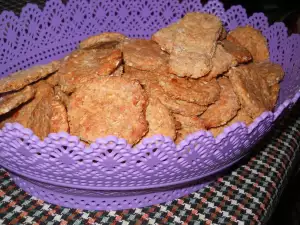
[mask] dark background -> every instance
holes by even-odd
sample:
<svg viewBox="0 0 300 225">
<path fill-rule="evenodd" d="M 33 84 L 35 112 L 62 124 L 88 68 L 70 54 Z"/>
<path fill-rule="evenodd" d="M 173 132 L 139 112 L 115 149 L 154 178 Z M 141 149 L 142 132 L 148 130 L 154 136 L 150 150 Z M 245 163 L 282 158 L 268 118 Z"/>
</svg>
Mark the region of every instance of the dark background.
<svg viewBox="0 0 300 225">
<path fill-rule="evenodd" d="M 290 34 L 293 33 L 300 33 L 300 0 L 248 0 L 221 0 L 223 3 L 226 10 L 233 5 L 241 5 L 247 10 L 248 16 L 256 12 L 263 12 L 268 18 L 270 24 L 277 22 L 284 22 L 288 29 Z M 268 224 L 269 225 L 295 225 L 300 224 L 300 175 L 295 171 L 296 176 L 290 181 L 288 186 L 282 196 L 277 208 Z M 0 13 L 4 10 L 14 11 L 18 15 L 23 7 L 28 3 L 33 3 L 38 5 L 42 9 L 45 4 L 46 0 L 0 0 Z M 209 0 L 202 0 L 201 2 L 204 4 Z M 63 4 L 69 0 L 62 0 Z"/>
</svg>

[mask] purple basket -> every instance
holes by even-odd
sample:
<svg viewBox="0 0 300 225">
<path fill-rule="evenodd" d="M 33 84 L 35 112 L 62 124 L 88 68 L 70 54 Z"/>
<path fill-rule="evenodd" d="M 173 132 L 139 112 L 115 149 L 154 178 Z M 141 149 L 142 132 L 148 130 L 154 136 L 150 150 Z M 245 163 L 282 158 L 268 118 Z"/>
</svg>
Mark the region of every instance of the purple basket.
<svg viewBox="0 0 300 225">
<path fill-rule="evenodd" d="M 58 0 L 49 0 L 42 12 L 36 5 L 28 4 L 19 17 L 11 12 L 4 11 L 0 16 L 0 76 L 5 76 L 18 70 L 27 68 L 33 65 L 47 63 L 55 59 L 59 59 L 75 49 L 80 40 L 94 34 L 106 31 L 117 31 L 132 37 L 148 38 L 157 30 L 177 20 L 187 12 L 198 11 L 213 13 L 220 17 L 228 30 L 248 24 L 261 30 L 268 40 L 270 50 L 271 60 L 282 65 L 286 73 L 281 85 L 280 97 L 275 112 L 265 112 L 248 127 L 242 123 L 233 124 L 215 139 L 210 132 L 200 131 L 187 136 L 178 146 L 169 138 L 159 135 L 145 139 L 137 146 L 133 148 L 123 139 L 112 136 L 98 139 L 87 148 L 77 137 L 64 133 L 50 134 L 43 142 L 30 130 L 16 123 L 6 125 L 0 132 L 0 164 L 10 171 L 15 182 L 28 193 L 52 203 L 64 206 L 85 209 L 101 209 L 112 210 L 145 206 L 171 200 L 199 189 L 210 181 L 208 177 L 227 168 L 245 156 L 251 147 L 259 141 L 271 128 L 275 120 L 300 98 L 300 35 L 287 36 L 287 30 L 283 23 L 276 23 L 270 26 L 264 14 L 258 13 L 248 17 L 244 8 L 235 5 L 226 11 L 219 1 L 213 0 L 202 6 L 199 0 L 185 0 L 181 2 L 172 0 L 161 0 L 149 1 L 145 0 L 109 1 L 91 0 L 88 4 L 87 0 L 70 0 L 66 6 Z"/>
</svg>

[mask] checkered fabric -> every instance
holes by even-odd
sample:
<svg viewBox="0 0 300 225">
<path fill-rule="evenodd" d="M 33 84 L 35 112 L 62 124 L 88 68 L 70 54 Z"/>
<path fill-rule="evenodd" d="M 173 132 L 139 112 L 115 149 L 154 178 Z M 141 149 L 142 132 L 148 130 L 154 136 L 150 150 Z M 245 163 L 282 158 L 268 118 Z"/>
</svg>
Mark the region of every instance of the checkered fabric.
<svg viewBox="0 0 300 225">
<path fill-rule="evenodd" d="M 300 131 L 300 118 L 299 116 L 300 104 L 299 104 L 276 125 L 274 129 L 253 151 L 253 155 L 243 164 L 234 170 L 227 176 L 221 177 L 211 185 L 191 194 L 167 203 L 148 207 L 119 211 L 88 211 L 71 209 L 49 204 L 48 203 L 31 196 L 17 187 L 11 179 L 7 171 L 0 169 L 0 224 L 45 224 L 49 225 L 78 224 L 117 224 L 121 225 L 134 224 L 228 224 L 262 224 L 266 222 L 273 211 L 280 196 L 282 191 L 286 185 L 287 181 L 298 162 L 299 155 Z"/>
</svg>

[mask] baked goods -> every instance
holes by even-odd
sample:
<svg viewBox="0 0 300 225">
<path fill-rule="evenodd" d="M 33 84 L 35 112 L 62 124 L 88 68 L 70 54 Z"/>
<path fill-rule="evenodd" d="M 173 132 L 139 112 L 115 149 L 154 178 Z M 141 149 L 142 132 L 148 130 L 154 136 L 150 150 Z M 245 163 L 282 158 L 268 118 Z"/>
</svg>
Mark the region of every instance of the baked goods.
<svg viewBox="0 0 300 225">
<path fill-rule="evenodd" d="M 195 116 L 188 117 L 177 114 L 174 114 L 175 118 L 175 120 L 181 124 L 180 129 L 178 129 L 178 135 L 176 141 L 178 143 L 183 140 L 186 136 L 187 135 L 200 130 L 205 130 L 205 126 L 203 122 L 199 117 Z"/>
<path fill-rule="evenodd" d="M 0 96 L 0 115 L 2 115 L 16 108 L 20 105 L 28 101 L 34 97 L 35 93 L 35 89 L 30 86 L 28 86 L 23 89 L 12 93 L 7 93 L 4 95 Z"/>
<path fill-rule="evenodd" d="M 129 79 L 134 80 L 138 80 L 144 88 L 149 96 L 153 98 L 158 98 L 162 104 L 166 106 L 171 112 L 176 113 L 187 116 L 196 116 L 202 114 L 208 107 L 204 105 L 200 105 L 182 100 L 174 98 L 166 92 L 165 92 L 163 88 L 159 83 L 160 80 L 164 79 L 165 75 L 168 78 L 170 75 L 166 72 L 165 68 L 161 68 L 157 70 L 151 72 L 147 71 L 143 71 L 129 67 L 125 67 L 125 72 L 122 76 Z"/>
<path fill-rule="evenodd" d="M 48 64 L 44 65 L 42 65 L 34 66 L 26 70 L 20 71 L 12 74 L 8 76 L 1 79 L 0 80 L 0 93 L 19 90 L 32 83 L 41 79 L 54 72 L 58 70 L 59 66 L 59 62 L 58 61 L 54 61 Z"/>
<path fill-rule="evenodd" d="M 117 45 L 121 43 L 125 40 L 126 36 L 122 34 L 114 32 L 106 32 L 93 36 L 92 36 L 80 42 L 79 47 L 81 49 L 104 49 L 108 49 L 116 47 Z"/>
<path fill-rule="evenodd" d="M 59 73 L 53 73 L 51 74 L 43 80 L 45 80 L 45 81 L 53 87 L 57 86 L 59 83 L 59 78 L 60 80 Z"/>
<path fill-rule="evenodd" d="M 269 59 L 269 55 L 268 44 L 266 39 L 259 30 L 252 28 L 254 27 L 248 26 L 244 26 L 246 27 L 239 27 L 228 33 L 227 38 L 227 40 L 231 41 L 231 42 L 239 44 L 244 47 L 250 52 L 252 56 L 254 61 L 259 62 L 264 61 Z"/>
<path fill-rule="evenodd" d="M 218 17 L 204 13 L 187 13 L 182 19 L 156 32 L 150 40 L 128 38 L 124 34 L 109 32 L 95 35 L 82 41 L 76 49 L 63 59 L 43 66 L 36 66 L 9 76 L 0 80 L 0 91 L 2 97 L 0 101 L 0 127 L 9 122 L 17 122 L 31 129 L 42 139 L 53 133 L 64 131 L 77 136 L 86 143 L 92 143 L 98 138 L 112 135 L 126 139 L 129 144 L 134 145 L 140 142 L 142 138 L 159 134 L 170 137 L 178 144 L 189 134 L 201 130 L 209 130 L 216 136 L 222 132 L 224 128 L 236 122 L 243 122 L 248 125 L 263 112 L 271 110 L 275 107 L 280 89 L 279 83 L 283 78 L 284 72 L 280 65 L 269 62 L 269 54 L 266 40 L 259 31 L 249 26 L 237 28 L 227 33 Z"/>
<path fill-rule="evenodd" d="M 209 129 L 209 131 L 214 135 L 212 136 L 216 137 L 224 131 L 224 127 L 225 128 L 237 122 L 241 122 L 247 125 L 250 125 L 253 121 L 253 119 L 246 113 L 244 109 L 240 109 L 237 113 L 237 115 L 230 121 L 225 125 L 214 128 Z"/>
<path fill-rule="evenodd" d="M 33 127 L 29 125 L 29 120 L 33 117 L 32 113 L 39 103 L 49 96 L 53 96 L 54 94 L 52 87 L 46 82 L 42 80 L 32 85 L 34 86 L 33 87 L 36 91 L 34 98 L 31 101 L 24 104 L 16 111 L 13 114 L 10 122 L 17 122 L 21 124 L 25 127 L 31 128 L 32 129 Z"/>
<path fill-rule="evenodd" d="M 281 66 L 277 64 L 266 61 L 264 62 L 258 62 L 250 64 L 249 65 L 251 69 L 252 70 L 253 70 L 257 73 L 259 73 L 262 78 L 267 81 L 268 86 L 272 86 L 279 83 L 283 78 L 284 74 L 284 72 Z"/>
<path fill-rule="evenodd" d="M 63 103 L 65 107 L 66 105 L 66 108 L 69 104 L 69 102 L 70 96 L 65 93 L 62 91 L 60 86 L 55 86 L 54 89 L 55 99 Z"/>
<path fill-rule="evenodd" d="M 220 92 L 220 88 L 216 80 L 212 80 L 208 82 L 204 81 L 200 79 L 194 80 L 188 80 L 184 78 L 180 78 L 173 75 L 163 76 L 159 77 L 159 83 L 167 93 L 177 99 L 202 105 L 208 105 L 214 103 L 219 97 Z"/>
<path fill-rule="evenodd" d="M 178 28 L 178 23 L 174 23 L 162 29 L 161 29 L 154 34 L 153 34 L 151 38 L 160 45 L 161 49 L 169 53 L 171 53 L 173 49 L 174 41 L 176 32 Z"/>
<path fill-rule="evenodd" d="M 119 136 L 126 139 L 129 143 L 134 144 L 138 142 L 148 131 L 148 125 L 145 114 L 147 105 L 148 104 L 145 92 L 137 81 L 133 81 L 120 77 L 106 77 L 101 79 L 95 79 L 88 85 L 82 86 L 75 91 L 71 96 L 68 108 L 68 115 L 71 133 L 77 135 L 87 142 L 92 142 L 96 140 L 96 138 L 111 135 Z"/>
<path fill-rule="evenodd" d="M 61 66 L 58 72 L 59 79 L 59 83 L 63 92 L 67 93 L 71 93 L 77 88 L 84 84 L 89 82 L 96 77 L 105 76 L 109 75 L 114 72 L 117 67 L 118 67 L 122 60 L 122 54 L 120 50 L 116 49 L 93 49 L 89 50 L 78 50 L 74 51 L 71 55 L 66 57 L 63 61 Z"/>
<path fill-rule="evenodd" d="M 232 54 L 228 53 L 222 45 L 218 44 L 216 48 L 216 51 L 214 56 L 212 59 L 212 69 L 205 78 L 205 79 L 209 81 L 210 80 L 217 77 L 217 76 L 222 74 L 226 72 L 232 67 L 237 66 L 238 62 L 236 58 Z"/>
<path fill-rule="evenodd" d="M 124 43 L 122 47 L 124 58 L 125 65 L 126 65 L 142 70 L 152 71 L 156 69 L 167 62 L 168 58 L 168 55 L 160 49 L 159 45 L 154 42 L 155 41 L 139 39 L 135 39 L 133 40 L 129 40 Z"/>
<path fill-rule="evenodd" d="M 204 76 L 210 72 L 212 68 L 212 63 L 211 61 L 214 55 L 216 48 L 217 42 L 215 42 L 219 39 L 222 29 L 222 24 L 219 18 L 213 15 L 204 13 L 187 13 L 179 23 L 177 27 L 172 50 L 170 54 L 169 71 L 174 74 L 181 77 L 185 77 L 198 78 Z"/>
<path fill-rule="evenodd" d="M 223 47 L 225 51 L 232 55 L 237 61 L 237 63 L 246 63 L 252 60 L 252 56 L 250 52 L 244 47 L 237 43 L 235 43 L 225 39 L 225 40 L 220 41 L 219 44 Z"/>
<path fill-rule="evenodd" d="M 238 68 L 233 68 L 229 73 L 229 78 L 233 86 L 234 91 L 238 97 L 240 102 L 242 106 L 246 111 L 250 117 L 255 118 L 265 111 L 272 110 L 272 104 L 271 106 L 272 99 L 270 89 L 266 81 L 260 76 L 261 75 L 254 70 L 245 65 Z"/>
<path fill-rule="evenodd" d="M 161 103 L 159 99 L 155 98 L 150 98 L 149 101 L 146 112 L 146 118 L 149 124 L 149 131 L 146 136 L 146 137 L 150 137 L 156 134 L 159 134 L 170 137 L 174 140 L 176 137 L 176 130 L 174 117 L 168 109 Z"/>
<path fill-rule="evenodd" d="M 235 117 L 237 113 L 240 108 L 240 104 L 238 99 L 228 78 L 224 77 L 218 79 L 218 83 L 221 88 L 220 96 L 219 100 L 216 101 L 215 104 L 210 105 L 207 109 L 200 117 L 203 121 L 205 128 L 210 129 L 208 128 L 218 127 L 224 125 L 234 117 Z"/>
</svg>

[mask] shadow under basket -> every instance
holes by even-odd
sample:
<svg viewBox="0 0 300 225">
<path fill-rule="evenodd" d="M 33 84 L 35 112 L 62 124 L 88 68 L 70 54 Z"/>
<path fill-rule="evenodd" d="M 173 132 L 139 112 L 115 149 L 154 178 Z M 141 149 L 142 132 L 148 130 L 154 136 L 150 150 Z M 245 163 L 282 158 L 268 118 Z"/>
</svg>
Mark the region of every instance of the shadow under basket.
<svg viewBox="0 0 300 225">
<path fill-rule="evenodd" d="M 116 31 L 132 37 L 148 38 L 159 29 L 178 20 L 188 12 L 196 11 L 212 13 L 220 17 L 228 31 L 240 26 L 250 25 L 260 30 L 268 40 L 271 61 L 280 64 L 285 71 L 285 77 L 281 84 L 281 90 L 275 112 L 264 112 L 249 127 L 242 123 L 237 123 L 228 127 L 215 139 L 210 132 L 200 131 L 189 135 L 177 145 L 170 138 L 160 135 L 142 139 L 141 143 L 133 148 L 122 138 L 111 136 L 98 139 L 88 147 L 77 137 L 63 132 L 50 135 L 42 141 L 30 130 L 16 123 L 7 123 L 0 132 L 0 165 L 7 169 L 18 186 L 32 195 L 54 204 L 75 208 L 95 210 L 113 210 L 146 206 L 172 200 L 197 190 L 215 179 L 215 175 L 223 172 L 242 159 L 259 140 L 269 132 L 275 121 L 294 105 L 300 97 L 300 35 L 295 34 L 288 36 L 286 28 L 283 23 L 268 24 L 267 18 L 260 12 L 248 17 L 245 9 L 240 6 L 234 6 L 225 11 L 221 2 L 213 0 L 202 6 L 199 0 L 185 0 L 181 1 L 165 0 L 150 1 L 144 0 L 139 1 L 131 0 L 127 1 L 71 0 L 65 5 L 58 0 L 49 0 L 42 12 L 36 5 L 30 4 L 24 7 L 19 18 L 11 12 L 4 11 L 0 16 L 0 53 L 4 56 L 0 57 L 0 78 L 17 71 L 38 64 L 43 64 L 63 57 L 76 48 L 80 40 L 92 35 L 106 31 Z"/>
</svg>

